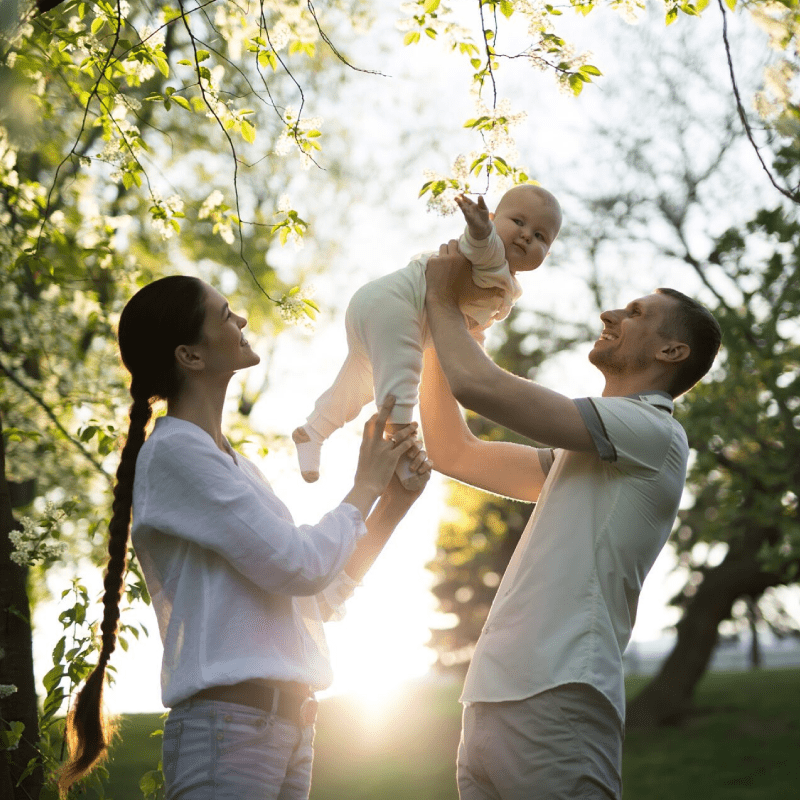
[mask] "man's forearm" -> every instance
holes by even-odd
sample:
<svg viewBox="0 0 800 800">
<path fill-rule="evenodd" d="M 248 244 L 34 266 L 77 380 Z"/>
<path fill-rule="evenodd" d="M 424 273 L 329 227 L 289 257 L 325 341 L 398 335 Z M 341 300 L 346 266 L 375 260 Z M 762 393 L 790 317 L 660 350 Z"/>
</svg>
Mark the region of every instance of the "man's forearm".
<svg viewBox="0 0 800 800">
<path fill-rule="evenodd" d="M 454 397 L 463 405 L 476 410 L 472 404 L 475 400 L 474 390 L 491 384 L 492 376 L 501 370 L 487 356 L 478 343 L 473 339 L 468 330 L 462 313 L 456 305 L 441 302 L 436 298 L 429 297 L 426 305 L 429 325 L 441 368 Z"/>
<path fill-rule="evenodd" d="M 424 353 L 424 363 L 420 388 L 420 414 L 426 450 L 436 469 L 447 474 L 452 466 L 456 463 L 463 447 L 474 438 L 465 421 L 440 365 L 435 349 L 431 348 Z"/>
</svg>

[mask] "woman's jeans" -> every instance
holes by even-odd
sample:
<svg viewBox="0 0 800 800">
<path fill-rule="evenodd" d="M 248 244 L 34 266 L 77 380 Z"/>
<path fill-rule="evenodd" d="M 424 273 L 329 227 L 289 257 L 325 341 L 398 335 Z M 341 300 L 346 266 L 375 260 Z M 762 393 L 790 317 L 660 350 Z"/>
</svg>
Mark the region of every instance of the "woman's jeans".
<svg viewBox="0 0 800 800">
<path fill-rule="evenodd" d="M 311 782 L 314 726 L 297 724 L 271 713 L 247 706 L 219 701 L 191 699 L 171 709 L 165 726 L 163 742 L 163 768 L 166 790 L 166 800 L 308 800 Z"/>
</svg>

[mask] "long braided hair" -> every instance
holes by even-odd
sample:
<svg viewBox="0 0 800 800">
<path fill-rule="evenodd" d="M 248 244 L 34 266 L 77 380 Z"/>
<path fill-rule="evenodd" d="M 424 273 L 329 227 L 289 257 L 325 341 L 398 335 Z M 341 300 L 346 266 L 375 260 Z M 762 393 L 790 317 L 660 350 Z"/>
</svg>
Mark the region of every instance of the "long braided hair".
<svg viewBox="0 0 800 800">
<path fill-rule="evenodd" d="M 120 319 L 118 337 L 121 359 L 131 375 L 130 393 L 132 398 L 129 428 L 116 475 L 108 542 L 109 561 L 104 581 L 102 636 L 98 663 L 78 695 L 67 719 L 66 735 L 71 757 L 60 772 L 58 783 L 60 795 L 64 798 L 72 784 L 88 773 L 105 757 L 112 731 L 102 709 L 103 691 L 106 667 L 116 646 L 120 599 L 123 590 L 127 559 L 136 458 L 145 440 L 146 428 L 152 414 L 152 399 L 173 399 L 178 393 L 183 381 L 174 356 L 177 346 L 195 344 L 200 341 L 205 314 L 205 286 L 199 279 L 185 276 L 171 276 L 153 282 L 140 289 L 125 306 Z"/>
</svg>

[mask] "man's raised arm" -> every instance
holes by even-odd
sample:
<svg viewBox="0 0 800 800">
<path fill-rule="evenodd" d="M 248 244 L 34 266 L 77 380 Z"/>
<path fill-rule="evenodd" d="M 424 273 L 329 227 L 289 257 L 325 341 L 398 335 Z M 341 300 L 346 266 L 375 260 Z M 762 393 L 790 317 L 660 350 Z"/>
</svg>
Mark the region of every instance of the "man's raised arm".
<svg viewBox="0 0 800 800">
<path fill-rule="evenodd" d="M 581 451 L 597 451 L 578 409 L 570 398 L 503 370 L 494 363 L 471 336 L 456 301 L 464 281 L 471 280 L 469 263 L 458 250 L 457 242 L 453 240 L 447 245 L 442 245 L 439 256 L 429 259 L 426 274 L 426 306 L 429 325 L 443 373 L 456 400 L 462 405 L 489 419 L 537 442 L 552 447 Z M 434 452 L 428 443 L 429 452 L 436 465 Z"/>
<path fill-rule="evenodd" d="M 424 364 L 420 389 L 420 412 L 425 446 L 435 468 L 441 473 L 484 490 L 526 502 L 534 502 L 538 499 L 546 474 L 541 464 L 538 450 L 534 447 L 506 442 L 487 442 L 476 438 L 468 428 L 439 364 L 435 349 L 428 349 L 424 355 Z"/>
</svg>

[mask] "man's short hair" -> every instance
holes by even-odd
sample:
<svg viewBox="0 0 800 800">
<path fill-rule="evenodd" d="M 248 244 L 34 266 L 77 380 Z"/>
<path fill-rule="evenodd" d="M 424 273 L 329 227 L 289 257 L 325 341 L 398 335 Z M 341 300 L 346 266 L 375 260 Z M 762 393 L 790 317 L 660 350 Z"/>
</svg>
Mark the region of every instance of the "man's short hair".
<svg viewBox="0 0 800 800">
<path fill-rule="evenodd" d="M 690 389 L 709 371 L 719 350 L 722 336 L 719 324 L 709 310 L 701 304 L 677 290 L 662 287 L 657 289 L 656 293 L 665 295 L 676 301 L 659 333 L 666 338 L 677 339 L 688 345 L 690 349 L 689 357 L 680 364 L 669 390 L 673 397 L 677 397 Z"/>
</svg>

